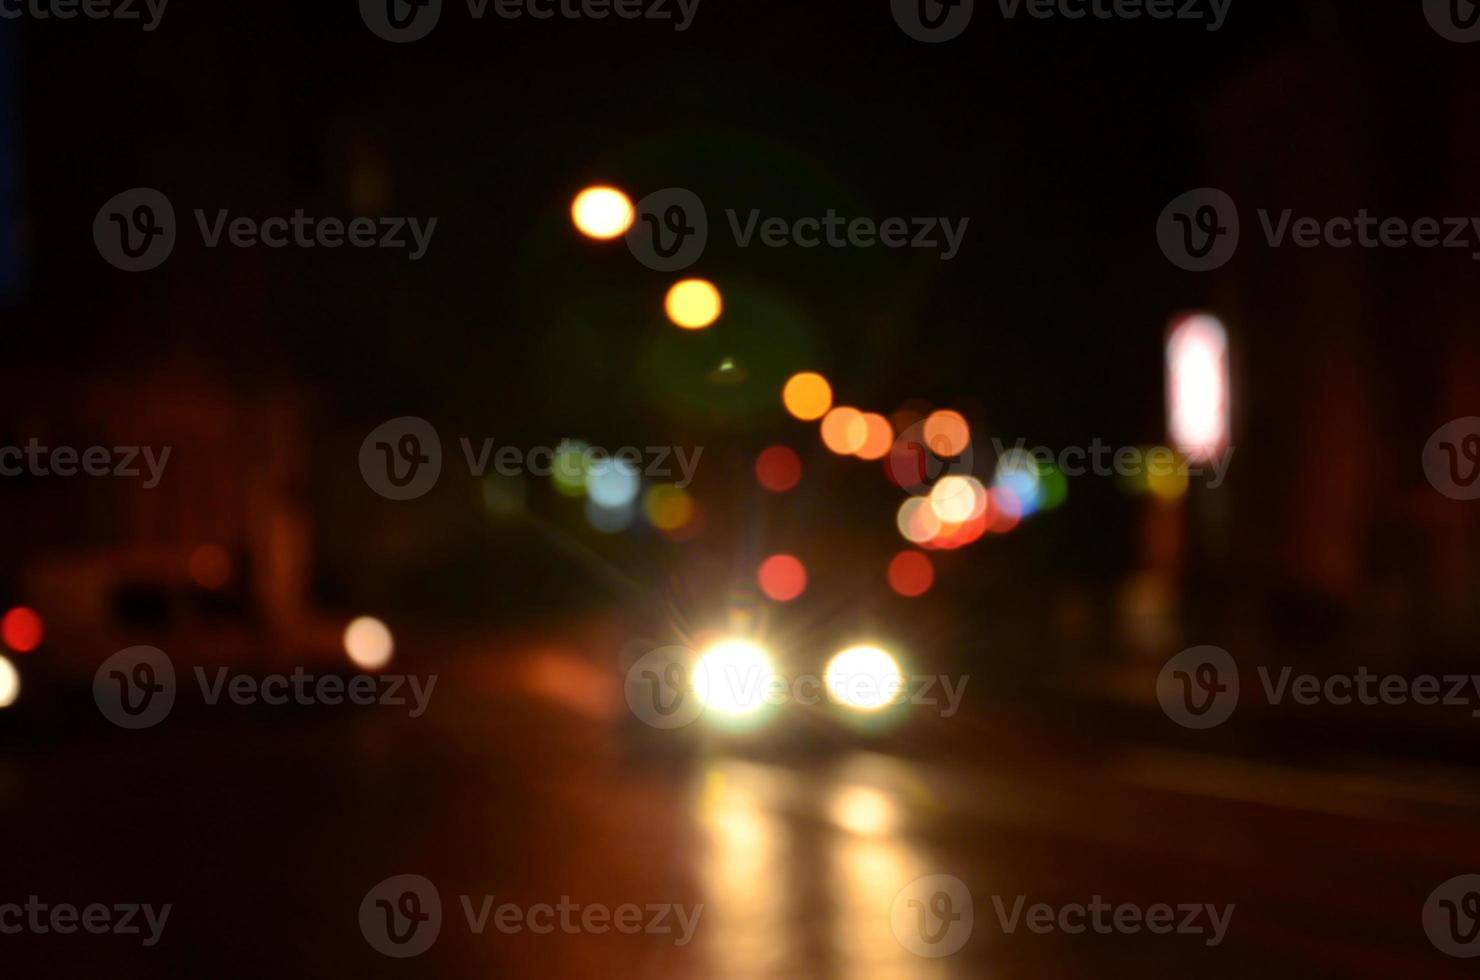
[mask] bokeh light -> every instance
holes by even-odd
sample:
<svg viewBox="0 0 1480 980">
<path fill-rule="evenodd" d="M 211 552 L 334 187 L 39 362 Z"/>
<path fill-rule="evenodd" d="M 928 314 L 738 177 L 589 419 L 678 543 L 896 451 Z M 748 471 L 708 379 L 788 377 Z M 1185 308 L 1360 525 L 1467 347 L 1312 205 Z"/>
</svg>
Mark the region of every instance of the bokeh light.
<svg viewBox="0 0 1480 980">
<path fill-rule="evenodd" d="M 773 446 L 766 449 L 757 457 L 755 468 L 757 480 L 764 489 L 778 493 L 789 491 L 797 486 L 802 476 L 802 463 L 797 453 L 787 446 Z"/>
<path fill-rule="evenodd" d="M 394 650 L 394 642 L 390 631 L 384 623 L 377 619 L 368 616 L 356 618 L 347 626 L 343 638 L 344 648 L 351 661 L 364 670 L 377 670 L 385 666 L 391 660 Z"/>
<path fill-rule="evenodd" d="M 1022 505 L 1010 488 L 1004 487 L 996 487 L 990 492 L 991 514 L 989 529 L 992 533 L 1005 534 L 1016 528 L 1023 518 Z"/>
<path fill-rule="evenodd" d="M 585 505 L 585 514 L 590 525 L 596 530 L 605 534 L 618 534 L 628 529 L 634 521 L 637 509 L 632 503 L 617 507 L 604 507 L 594 499 L 588 498 Z"/>
<path fill-rule="evenodd" d="M 993 486 L 1009 489 L 1021 505 L 1022 516 L 1030 516 L 1041 508 L 1043 497 L 1042 484 L 1038 462 L 1026 450 L 1014 448 L 1004 453 L 999 460 Z"/>
<path fill-rule="evenodd" d="M 804 372 L 793 375 L 783 388 L 783 403 L 787 411 L 794 417 L 803 421 L 814 421 L 822 418 L 832 407 L 833 395 L 831 386 L 822 375 L 812 372 Z"/>
<path fill-rule="evenodd" d="M 861 417 L 865 427 L 864 441 L 855 451 L 855 455 L 862 459 L 871 461 L 881 459 L 889 453 L 893 445 L 894 433 L 889 420 L 882 415 L 871 413 L 865 413 Z"/>
<path fill-rule="evenodd" d="M 188 559 L 188 569 L 191 579 L 201 588 L 211 590 L 221 589 L 229 582 L 231 573 L 231 559 L 227 551 L 219 545 L 205 544 L 194 549 Z"/>
<path fill-rule="evenodd" d="M 1178 501 L 1188 493 L 1190 483 L 1187 459 L 1168 447 L 1156 447 L 1145 452 L 1142 456 L 1145 472 L 1145 487 L 1159 502 L 1170 503 Z"/>
<path fill-rule="evenodd" d="M 960 456 L 970 446 L 970 429 L 963 416 L 953 411 L 943 410 L 932 413 L 925 421 L 924 432 L 927 446 L 938 456 L 945 457 Z"/>
<path fill-rule="evenodd" d="M 638 467 L 628 459 L 604 458 L 592 461 L 585 476 L 585 486 L 590 502 L 601 508 L 617 510 L 629 508 L 642 490 Z"/>
<path fill-rule="evenodd" d="M 665 484 L 652 487 L 644 498 L 644 513 L 651 525 L 661 531 L 670 532 L 682 529 L 692 521 L 695 515 L 696 504 L 691 495 L 685 490 L 672 485 Z"/>
<path fill-rule="evenodd" d="M 1216 317 L 1200 314 L 1184 318 L 1171 330 L 1166 346 L 1169 428 L 1173 444 L 1193 462 L 1205 462 L 1217 456 L 1228 444 L 1230 433 L 1230 397 L 1227 330 Z"/>
<path fill-rule="evenodd" d="M 609 186 L 593 186 L 581 191 L 574 200 L 571 207 L 572 220 L 579 231 L 588 237 L 599 240 L 610 240 L 624 235 L 632 226 L 635 216 L 635 209 L 629 197 L 621 191 Z"/>
<path fill-rule="evenodd" d="M 943 524 L 962 524 L 985 512 L 988 503 L 986 488 L 974 476 L 945 476 L 933 487 L 928 498 L 930 506 Z"/>
<path fill-rule="evenodd" d="M 821 435 L 825 446 L 831 451 L 840 455 L 851 455 L 862 447 L 868 436 L 868 427 L 861 412 L 854 408 L 845 406 L 831 409 L 822 420 Z"/>
<path fill-rule="evenodd" d="M 889 564 L 887 576 L 890 588 L 899 595 L 912 598 L 927 593 L 934 583 L 934 568 L 928 557 L 919 551 L 907 550 L 896 554 Z"/>
<path fill-rule="evenodd" d="M 916 544 L 923 544 L 931 540 L 940 532 L 941 522 L 927 498 L 912 497 L 901 505 L 897 514 L 896 522 L 901 535 L 907 540 Z"/>
<path fill-rule="evenodd" d="M 39 647 L 44 637 L 44 624 L 38 613 L 27 607 L 16 607 L 9 610 L 0 621 L 0 638 L 8 649 L 18 653 L 29 653 Z"/>
<path fill-rule="evenodd" d="M 1039 469 L 1041 496 L 1041 509 L 1046 512 L 1056 510 L 1066 502 L 1068 494 L 1068 481 L 1064 474 L 1053 464 L 1040 464 Z"/>
<path fill-rule="evenodd" d="M 19 675 L 15 667 L 7 658 L 0 656 L 0 709 L 6 708 L 15 703 L 19 696 L 20 690 L 20 680 Z"/>
<path fill-rule="evenodd" d="M 887 794 L 873 787 L 854 785 L 842 789 L 833 800 L 830 809 L 831 818 L 836 825 L 851 833 L 867 837 L 884 836 L 894 831 L 898 822 L 898 811 L 893 801 Z"/>
<path fill-rule="evenodd" d="M 552 463 L 551 476 L 555 489 L 564 496 L 577 498 L 585 495 L 588 470 L 588 458 L 586 454 L 589 447 L 585 442 L 574 440 L 563 440 L 555 450 Z"/>
<path fill-rule="evenodd" d="M 807 576 L 805 567 L 801 561 L 793 556 L 785 554 L 777 554 L 769 557 L 762 562 L 757 573 L 757 581 L 762 592 L 770 599 L 781 602 L 789 602 L 797 598 L 805 592 L 807 584 Z"/>
<path fill-rule="evenodd" d="M 699 657 L 693 672 L 693 685 L 695 694 L 709 710 L 736 716 L 750 715 L 765 707 L 767 693 L 774 673 L 769 655 L 757 644 L 742 639 L 726 639 L 706 648 Z"/>
<path fill-rule="evenodd" d="M 668 293 L 665 302 L 665 309 L 670 320 L 679 327 L 688 330 L 699 330 L 709 327 L 719 318 L 723 310 L 723 302 L 720 292 L 712 283 L 702 279 L 688 279 L 675 284 Z"/>
<path fill-rule="evenodd" d="M 833 698 L 850 708 L 866 712 L 879 711 L 898 701 L 903 692 L 904 678 L 897 660 L 887 652 L 875 646 L 856 646 L 840 652 L 829 661 L 825 670 L 824 681 Z"/>
</svg>

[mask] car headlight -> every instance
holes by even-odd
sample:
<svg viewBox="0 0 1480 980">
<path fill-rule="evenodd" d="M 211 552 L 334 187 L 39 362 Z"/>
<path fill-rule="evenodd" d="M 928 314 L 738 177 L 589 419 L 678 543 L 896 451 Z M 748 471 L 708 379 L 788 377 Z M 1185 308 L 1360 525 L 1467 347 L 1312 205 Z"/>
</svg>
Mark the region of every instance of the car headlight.
<svg viewBox="0 0 1480 980">
<path fill-rule="evenodd" d="M 834 656 L 826 667 L 824 681 L 831 696 L 839 703 L 851 709 L 864 712 L 876 712 L 898 702 L 904 687 L 903 673 L 896 658 L 881 648 L 870 646 L 857 646 L 842 651 Z"/>
<path fill-rule="evenodd" d="M 695 694 L 709 710 L 733 716 L 745 716 L 753 714 L 766 706 L 768 693 L 775 672 L 769 654 L 756 643 L 739 639 L 729 639 L 718 642 L 701 653 L 693 672 L 693 685 Z"/>
</svg>

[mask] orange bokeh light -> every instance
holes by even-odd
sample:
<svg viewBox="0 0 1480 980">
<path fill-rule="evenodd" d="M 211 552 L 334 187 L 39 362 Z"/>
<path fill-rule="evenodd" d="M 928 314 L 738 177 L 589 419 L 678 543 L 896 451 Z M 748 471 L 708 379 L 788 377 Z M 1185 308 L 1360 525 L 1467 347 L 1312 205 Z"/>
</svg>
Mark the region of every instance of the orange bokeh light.
<svg viewBox="0 0 1480 980">
<path fill-rule="evenodd" d="M 758 583 L 763 593 L 770 599 L 781 602 L 790 602 L 804 593 L 807 585 L 807 576 L 805 568 L 801 561 L 791 555 L 779 554 L 768 557 L 761 565 L 757 574 Z"/>
<path fill-rule="evenodd" d="M 813 372 L 803 372 L 792 376 L 784 387 L 782 395 L 784 406 L 793 417 L 803 421 L 814 421 L 823 417 L 832 406 L 833 396 L 831 386 L 823 376 Z"/>
<path fill-rule="evenodd" d="M 44 634 L 44 626 L 41 618 L 34 610 L 24 607 L 15 607 L 8 611 L 0 621 L 0 638 L 8 648 L 18 653 L 28 653 L 34 650 L 41 644 Z"/>
<path fill-rule="evenodd" d="M 924 430 L 927 445 L 937 456 L 952 457 L 961 455 L 970 446 L 970 429 L 963 416 L 953 411 L 943 410 L 932 413 L 925 421 Z"/>
<path fill-rule="evenodd" d="M 901 596 L 913 598 L 924 594 L 932 587 L 934 580 L 934 572 L 932 564 L 927 556 L 918 551 L 908 550 L 897 554 L 890 562 L 887 575 L 891 589 Z"/>
<path fill-rule="evenodd" d="M 789 491 L 799 484 L 802 476 L 802 466 L 800 458 L 794 450 L 785 446 L 772 446 L 763 451 L 757 458 L 755 468 L 757 479 L 761 486 L 767 490 L 778 493 Z"/>
<path fill-rule="evenodd" d="M 855 454 L 862 459 L 871 461 L 881 459 L 890 452 L 893 445 L 894 433 L 888 419 L 881 415 L 870 413 L 866 413 L 861 416 L 866 429 L 863 444 L 855 450 Z"/>
<path fill-rule="evenodd" d="M 838 407 L 827 413 L 822 422 L 821 429 L 822 440 L 829 450 L 840 455 L 852 455 L 863 446 L 868 436 L 868 426 L 862 413 L 852 407 Z"/>
</svg>

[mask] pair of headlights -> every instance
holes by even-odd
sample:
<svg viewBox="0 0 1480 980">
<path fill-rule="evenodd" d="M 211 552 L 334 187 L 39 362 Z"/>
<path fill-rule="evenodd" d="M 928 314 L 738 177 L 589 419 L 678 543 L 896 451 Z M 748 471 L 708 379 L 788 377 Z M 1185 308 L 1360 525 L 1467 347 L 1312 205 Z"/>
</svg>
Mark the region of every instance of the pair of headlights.
<svg viewBox="0 0 1480 980">
<path fill-rule="evenodd" d="M 777 684 L 784 683 L 775 669 L 772 656 L 761 646 L 749 640 L 727 639 L 706 648 L 699 656 L 693 670 L 693 690 L 708 710 L 738 717 L 751 715 L 772 703 Z M 862 645 L 844 649 L 833 656 L 826 666 L 821 681 L 831 699 L 849 709 L 861 712 L 878 712 L 898 702 L 905 680 L 899 661 L 887 651 L 875 646 Z"/>
</svg>

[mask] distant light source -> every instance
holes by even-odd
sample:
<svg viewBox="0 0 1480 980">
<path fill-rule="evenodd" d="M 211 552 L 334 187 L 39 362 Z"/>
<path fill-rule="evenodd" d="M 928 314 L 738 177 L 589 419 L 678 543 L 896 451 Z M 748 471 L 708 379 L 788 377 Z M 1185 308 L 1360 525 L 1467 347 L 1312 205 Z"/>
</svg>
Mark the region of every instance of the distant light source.
<svg viewBox="0 0 1480 980">
<path fill-rule="evenodd" d="M 858 646 L 844 650 L 833 657 L 826 667 L 824 681 L 829 691 L 838 702 L 855 710 L 869 712 L 881 710 L 898 700 L 904 686 L 904 677 L 896 659 L 883 649 L 873 646 Z"/>
<path fill-rule="evenodd" d="M 25 607 L 15 607 L 8 611 L 0 621 L 0 638 L 6 647 L 18 653 L 29 653 L 38 648 L 44 638 L 44 626 L 41 617 L 32 609 Z"/>
<path fill-rule="evenodd" d="M 916 544 L 923 544 L 932 540 L 941 531 L 942 523 L 939 517 L 931 506 L 928 498 L 918 497 L 911 497 L 902 504 L 897 513 L 896 523 L 901 534 L 906 540 Z"/>
<path fill-rule="evenodd" d="M 888 419 L 881 415 L 873 413 L 865 413 L 862 417 L 865 433 L 863 442 L 855 451 L 855 455 L 862 459 L 870 461 L 881 459 L 890 452 L 894 441 L 894 432 Z"/>
<path fill-rule="evenodd" d="M 807 575 L 805 567 L 800 560 L 790 555 L 778 554 L 768 557 L 759 567 L 757 575 L 758 583 L 763 593 L 770 599 L 781 602 L 789 602 L 797 598 L 805 592 L 807 584 Z"/>
<path fill-rule="evenodd" d="M 715 644 L 701 653 L 693 671 L 693 685 L 696 696 L 711 710 L 724 714 L 739 716 L 750 715 L 764 707 L 773 672 L 770 657 L 760 646 L 747 640 L 729 639 Z"/>
<path fill-rule="evenodd" d="M 390 661 L 394 651 L 392 634 L 384 623 L 372 617 L 361 617 L 352 621 L 345 630 L 343 640 L 346 653 L 355 664 L 365 670 L 377 670 L 383 667 Z"/>
<path fill-rule="evenodd" d="M 925 594 L 932 587 L 934 580 L 934 572 L 932 564 L 927 556 L 918 551 L 908 550 L 899 553 L 890 561 L 887 574 L 889 584 L 892 590 L 903 597 L 912 598 Z"/>
<path fill-rule="evenodd" d="M 1230 434 L 1230 394 L 1227 332 L 1222 323 L 1211 315 L 1197 314 L 1178 321 L 1169 335 L 1166 349 L 1169 428 L 1172 445 L 1192 462 L 1208 462 L 1226 449 Z"/>
<path fill-rule="evenodd" d="M 4 657 L 0 655 L 0 709 L 6 708 L 15 703 L 19 695 L 20 689 L 20 680 L 19 675 L 12 663 Z"/>
<path fill-rule="evenodd" d="M 588 237 L 599 240 L 608 240 L 623 236 L 630 228 L 635 218 L 635 210 L 629 197 L 619 190 L 608 186 L 596 186 L 585 189 L 576 196 L 571 208 L 571 216 L 578 230 Z"/>
<path fill-rule="evenodd" d="M 951 475 L 944 477 L 935 484 L 928 498 L 931 507 L 942 523 L 959 524 L 973 519 L 985 511 L 987 506 L 987 490 L 975 477 Z"/>
<path fill-rule="evenodd" d="M 796 487 L 802 478 L 802 463 L 796 452 L 787 446 L 773 446 L 766 449 L 758 456 L 755 467 L 757 479 L 763 488 L 775 493 L 786 492 Z"/>
<path fill-rule="evenodd" d="M 850 786 L 840 792 L 833 801 L 830 810 L 833 821 L 844 830 L 863 836 L 882 836 L 894 830 L 898 820 L 897 810 L 891 798 L 879 790 L 863 786 Z"/>
<path fill-rule="evenodd" d="M 970 428 L 962 415 L 953 411 L 943 410 L 934 412 L 926 419 L 924 426 L 925 440 L 928 448 L 936 455 L 942 457 L 954 457 L 963 454 L 970 444 Z"/>
<path fill-rule="evenodd" d="M 682 529 L 694 518 L 696 507 L 694 499 L 686 490 L 670 485 L 663 484 L 652 487 L 645 496 L 643 507 L 645 515 L 652 526 L 661 531 L 670 532 Z"/>
<path fill-rule="evenodd" d="M 852 455 L 864 446 L 868 436 L 868 426 L 862 413 L 853 407 L 841 406 L 830 410 L 823 419 L 821 427 L 821 436 L 824 443 L 829 450 L 839 455 Z"/>
<path fill-rule="evenodd" d="M 193 549 L 188 561 L 188 570 L 193 581 L 203 589 L 214 590 L 223 588 L 230 579 L 231 569 L 231 559 L 225 549 L 218 545 L 206 544 Z"/>
<path fill-rule="evenodd" d="M 812 372 L 803 372 L 792 376 L 787 382 L 783 390 L 783 404 L 792 416 L 803 421 L 814 421 L 823 417 L 832 408 L 833 394 L 830 384 L 822 375 Z"/>
<path fill-rule="evenodd" d="M 682 329 L 699 330 L 709 327 L 719 318 L 723 310 L 723 301 L 719 290 L 711 283 L 702 279 L 688 279 L 675 284 L 668 293 L 665 302 L 665 309 L 670 320 Z"/>
</svg>

